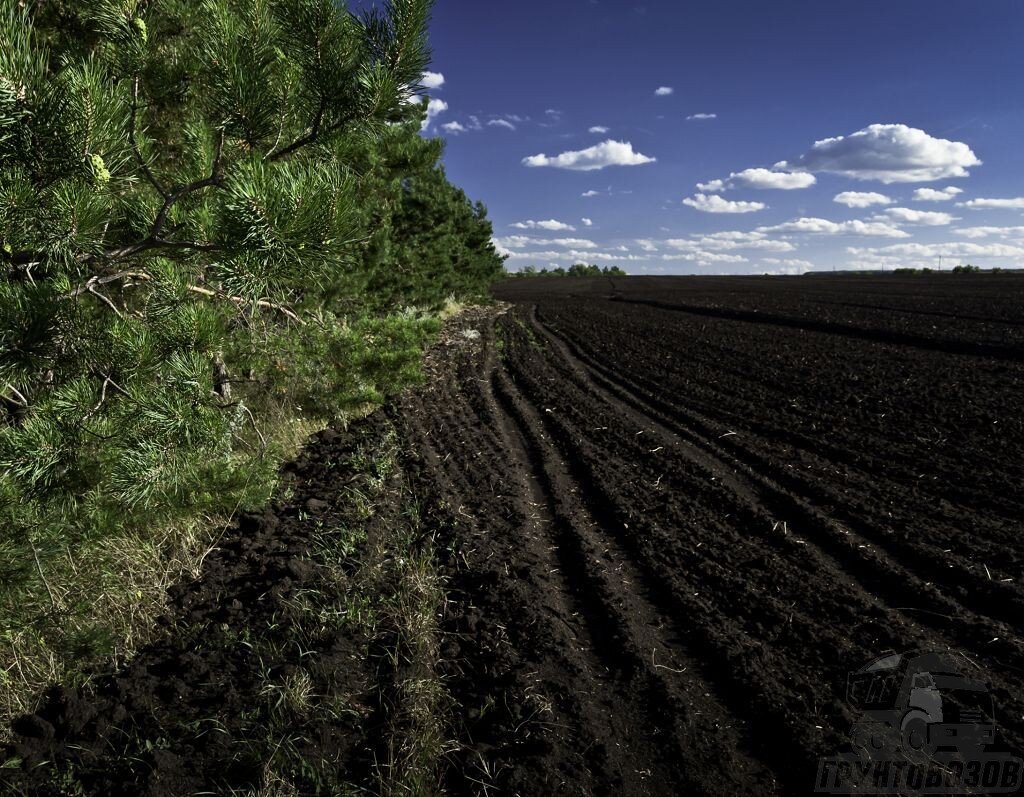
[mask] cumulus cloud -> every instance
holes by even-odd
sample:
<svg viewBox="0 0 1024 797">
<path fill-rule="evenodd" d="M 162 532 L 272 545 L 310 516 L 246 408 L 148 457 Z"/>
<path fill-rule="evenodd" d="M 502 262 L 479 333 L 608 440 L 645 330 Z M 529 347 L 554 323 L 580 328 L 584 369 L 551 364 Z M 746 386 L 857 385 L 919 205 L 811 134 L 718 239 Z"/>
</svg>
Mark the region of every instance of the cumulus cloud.
<svg viewBox="0 0 1024 797">
<path fill-rule="evenodd" d="M 589 227 L 593 226 L 593 221 L 589 218 L 585 217 L 581 219 L 581 220 L 584 226 Z"/>
<path fill-rule="evenodd" d="M 877 180 L 886 184 L 908 182 L 927 182 L 954 177 L 969 177 L 968 167 L 979 166 L 981 162 L 967 144 L 933 137 L 924 131 L 901 124 L 875 124 L 848 136 L 840 136 L 815 142 L 811 150 L 792 162 L 781 162 L 775 166 L 780 169 L 833 173 L 860 180 Z"/>
<path fill-rule="evenodd" d="M 514 252 L 509 255 L 510 259 L 523 260 L 545 260 L 557 262 L 578 262 L 617 261 L 624 262 L 644 260 L 645 258 L 636 255 L 604 251 L 576 250 L 559 251 L 555 250 L 547 250 L 543 251 L 523 252 Z"/>
<path fill-rule="evenodd" d="M 522 235 L 515 235 L 493 239 L 500 245 L 508 249 L 521 249 L 532 245 L 545 246 L 555 246 L 576 249 L 598 249 L 598 244 L 588 239 L 570 238 L 540 239 Z"/>
<path fill-rule="evenodd" d="M 705 192 L 719 192 L 729 189 L 738 188 L 761 189 L 790 190 L 802 189 L 812 186 L 817 182 L 815 177 L 808 173 L 797 173 L 777 171 L 761 168 L 751 168 L 740 172 L 731 173 L 729 178 L 716 180 L 706 183 L 697 185 L 698 190 Z"/>
<path fill-rule="evenodd" d="M 440 114 L 448 110 L 448 104 L 444 100 L 436 99 L 430 99 L 427 106 L 427 115 L 421 127 L 421 131 L 426 131 Z"/>
<path fill-rule="evenodd" d="M 717 195 L 710 195 L 703 193 L 698 193 L 692 198 L 683 199 L 683 204 L 694 208 L 702 212 L 735 214 L 756 212 L 767 208 L 766 204 L 758 202 L 736 201 L 728 201 Z"/>
<path fill-rule="evenodd" d="M 1024 209 L 1024 197 L 1019 198 L 980 198 L 960 203 L 957 206 L 975 209 Z"/>
<path fill-rule="evenodd" d="M 656 159 L 634 151 L 631 143 L 609 140 L 581 151 L 568 151 L 552 157 L 542 153 L 524 158 L 522 162 L 526 167 L 551 167 L 579 171 L 590 171 L 603 169 L 612 166 L 636 166 L 655 162 Z"/>
<path fill-rule="evenodd" d="M 646 252 L 658 252 L 658 247 L 654 241 L 647 239 L 637 239 L 636 242 L 641 249 Z"/>
<path fill-rule="evenodd" d="M 1000 237 L 1020 236 L 1024 238 L 1024 226 L 1010 226 L 1006 227 L 992 226 L 979 226 L 975 227 L 959 228 L 954 231 L 959 235 L 969 238 Z"/>
<path fill-rule="evenodd" d="M 516 126 L 508 119 L 500 118 L 498 119 L 492 119 L 487 122 L 488 126 L 505 128 L 511 130 L 516 130 Z"/>
<path fill-rule="evenodd" d="M 914 201 L 919 201 L 938 202 L 951 200 L 964 191 L 957 187 L 951 186 L 943 189 L 922 188 L 915 190 L 913 197 Z"/>
<path fill-rule="evenodd" d="M 426 89 L 439 89 L 444 85 L 445 81 L 443 74 L 428 71 L 423 73 L 419 84 Z"/>
<path fill-rule="evenodd" d="M 441 125 L 442 129 L 449 133 L 456 134 L 467 132 L 467 128 L 457 121 L 453 121 Z"/>
<path fill-rule="evenodd" d="M 939 257 L 956 258 L 1017 258 L 1024 257 L 1024 247 L 1006 244 L 980 244 L 968 242 L 951 242 L 947 243 L 926 244 L 914 243 L 892 245 L 879 248 L 865 248 L 851 247 L 846 250 L 852 254 L 862 256 L 889 256 L 912 257 L 927 259 L 935 259 Z"/>
<path fill-rule="evenodd" d="M 664 244 L 674 249 L 686 251 L 715 251 L 758 250 L 782 253 L 794 251 L 797 247 L 789 241 L 772 239 L 763 233 L 755 231 L 746 232 L 736 231 L 729 231 L 705 235 L 697 235 L 684 239 L 667 239 Z"/>
<path fill-rule="evenodd" d="M 598 196 L 602 195 L 602 192 L 595 190 L 591 189 L 582 193 L 581 196 L 585 198 L 589 198 Z"/>
<path fill-rule="evenodd" d="M 909 238 L 910 234 L 890 224 L 882 222 L 866 222 L 859 220 L 836 222 L 820 218 L 806 217 L 782 224 L 757 228 L 758 232 L 767 233 L 776 232 L 824 235 L 851 235 L 896 238 Z"/>
<path fill-rule="evenodd" d="M 814 263 L 804 260 L 785 259 L 781 260 L 776 257 L 762 257 L 761 262 L 776 266 L 768 274 L 804 274 L 805 271 L 814 271 Z"/>
<path fill-rule="evenodd" d="M 882 205 L 891 204 L 895 201 L 887 196 L 880 193 L 872 192 L 864 192 L 848 191 L 837 194 L 833 200 L 836 203 L 845 205 L 851 208 L 866 208 L 875 205 Z"/>
<path fill-rule="evenodd" d="M 712 252 L 700 252 L 695 251 L 675 254 L 664 254 L 659 257 L 664 261 L 685 261 L 694 262 L 698 265 L 705 265 L 725 263 L 744 263 L 749 262 L 749 259 L 741 255 Z"/>
<path fill-rule="evenodd" d="M 725 191 L 727 187 L 726 182 L 720 178 L 706 183 L 697 183 L 696 188 L 703 193 L 717 193 Z"/>
<path fill-rule="evenodd" d="M 549 231 L 575 231 L 575 227 L 557 220 L 552 219 L 539 221 L 531 220 L 513 223 L 510 226 L 517 229 L 541 229 Z"/>
<path fill-rule="evenodd" d="M 697 113 L 688 116 L 685 118 L 689 121 L 700 121 L 713 120 L 718 118 L 717 113 Z"/>
<path fill-rule="evenodd" d="M 593 126 L 589 128 L 588 132 L 592 134 L 605 134 L 609 132 L 610 128 L 603 126 Z"/>
<path fill-rule="evenodd" d="M 666 86 L 661 86 L 655 90 L 655 95 L 659 97 L 669 96 L 674 94 L 674 88 Z"/>
<path fill-rule="evenodd" d="M 959 219 L 948 213 L 923 211 L 906 208 L 890 208 L 884 212 L 893 222 L 927 226 L 946 226 Z M 877 217 L 881 219 L 885 217 Z"/>
</svg>

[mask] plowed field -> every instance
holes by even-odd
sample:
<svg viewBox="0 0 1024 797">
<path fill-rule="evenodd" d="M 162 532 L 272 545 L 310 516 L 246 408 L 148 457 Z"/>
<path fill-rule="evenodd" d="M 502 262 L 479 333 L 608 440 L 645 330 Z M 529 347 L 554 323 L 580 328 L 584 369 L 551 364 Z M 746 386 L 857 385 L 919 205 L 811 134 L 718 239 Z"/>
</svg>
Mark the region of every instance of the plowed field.
<svg viewBox="0 0 1024 797">
<path fill-rule="evenodd" d="M 464 758 L 449 779 L 450 790 L 481 794 L 482 782 L 518 794 L 812 794 L 817 758 L 843 749 L 856 714 L 846 701 L 847 675 L 888 650 L 955 650 L 976 663 L 995 700 L 1001 749 L 1024 750 L 1024 647 L 1018 634 L 1024 617 L 1021 380 L 1024 367 L 1024 281 L 991 275 L 946 277 L 932 279 L 526 280 L 505 284 L 496 292 L 513 307 L 482 335 L 481 352 L 397 410 L 411 449 L 423 454 L 422 490 L 439 494 L 453 519 L 460 563 L 454 575 L 449 687 L 465 707 Z"/>
<path fill-rule="evenodd" d="M 459 315 L 426 360 L 427 381 L 348 430 L 321 433 L 290 468 L 298 481 L 266 513 L 243 516 L 209 556 L 203 578 L 174 589 L 162 636 L 118 672 L 96 675 L 88 689 L 56 688 L 15 726 L 0 792 L 33 795 L 339 794 L 326 783 L 349 783 L 349 793 L 484 795 L 804 795 L 814 793 L 819 759 L 847 750 L 859 710 L 848 702 L 847 676 L 888 651 L 955 651 L 993 697 L 996 751 L 1024 752 L 1024 481 L 1021 394 L 1024 378 L 1024 278 L 986 274 L 904 278 L 510 280 L 495 289 L 502 305 Z M 424 555 L 444 588 L 419 654 L 351 619 L 375 604 L 359 590 L 364 571 L 388 573 Z M 394 787 L 392 769 L 421 727 L 436 727 L 442 755 L 427 761 L 417 787 Z M 402 702 L 410 674 L 439 684 L 443 695 L 424 709 Z M 364 531 L 344 554 L 319 554 L 327 530 Z M 302 672 L 309 687 L 285 709 L 278 694 Z M 387 478 L 367 466 L 389 445 L 396 453 Z M 373 542 L 406 538 L 391 532 L 415 520 L 411 543 Z M 347 600 L 311 611 L 310 594 Z M 367 495 L 375 495 L 376 514 L 361 511 Z"/>
</svg>

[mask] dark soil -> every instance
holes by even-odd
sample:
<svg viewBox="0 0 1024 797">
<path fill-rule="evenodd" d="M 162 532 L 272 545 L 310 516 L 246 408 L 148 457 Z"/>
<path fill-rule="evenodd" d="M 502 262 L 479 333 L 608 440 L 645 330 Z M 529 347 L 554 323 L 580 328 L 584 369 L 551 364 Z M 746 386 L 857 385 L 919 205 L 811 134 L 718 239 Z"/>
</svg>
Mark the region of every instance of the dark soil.
<svg viewBox="0 0 1024 797">
<path fill-rule="evenodd" d="M 317 435 L 299 459 L 286 468 L 293 494 L 262 513 L 243 515 L 208 556 L 201 580 L 172 588 L 167 615 L 159 620 L 165 631 L 119 672 L 95 674 L 88 689 L 52 688 L 37 712 L 14 722 L 17 742 L 0 756 L 21 760 L 21 770 L 0 770 L 0 794 L 62 795 L 67 794 L 168 797 L 259 788 L 267 766 L 312 794 L 324 779 L 341 774 L 352 784 L 369 783 L 385 719 L 382 701 L 386 677 L 372 650 L 372 642 L 352 628 L 306 628 L 312 624 L 298 602 L 304 594 L 324 589 L 326 563 L 315 556 L 317 530 L 354 522 L 347 495 L 369 476 L 350 462 L 354 451 L 377 442 L 378 424 L 371 419 L 350 432 L 328 430 Z M 268 685 L 280 685 L 300 670 L 312 677 L 311 692 L 317 696 L 344 695 L 348 705 L 341 717 L 283 716 L 278 693 L 268 691 Z"/>
<path fill-rule="evenodd" d="M 1024 375 L 1024 279 L 943 275 L 929 278 L 511 280 L 495 289 L 509 309 L 464 316 L 428 360 L 428 380 L 346 434 L 327 433 L 295 468 L 300 477 L 295 499 L 244 521 L 208 560 L 208 574 L 175 594 L 173 628 L 190 628 L 147 650 L 124 672 L 100 680 L 96 695 L 56 691 L 39 714 L 21 721 L 20 757 L 69 762 L 87 794 L 178 794 L 259 782 L 259 755 L 238 757 L 257 675 L 244 647 L 223 643 L 223 634 L 266 625 L 312 574 L 304 564 L 309 532 L 297 515 L 311 497 L 327 502 L 324 512 L 344 513 L 344 480 L 358 475 L 325 463 L 345 461 L 358 436 L 396 428 L 405 453 L 400 480 L 419 505 L 450 593 L 442 617 L 441 675 L 455 702 L 449 732 L 458 743 L 437 774 L 441 790 L 454 795 L 812 794 L 818 757 L 845 750 L 856 713 L 846 702 L 847 675 L 886 651 L 953 649 L 973 660 L 995 699 L 1000 749 L 1024 751 L 1024 565 L 1021 388 Z M 319 667 L 361 699 L 360 721 L 310 728 L 308 756 L 325 756 L 365 785 L 386 724 L 386 674 L 359 640 L 341 634 L 326 641 Z M 228 734 L 185 731 L 211 715 L 227 726 Z"/>
</svg>

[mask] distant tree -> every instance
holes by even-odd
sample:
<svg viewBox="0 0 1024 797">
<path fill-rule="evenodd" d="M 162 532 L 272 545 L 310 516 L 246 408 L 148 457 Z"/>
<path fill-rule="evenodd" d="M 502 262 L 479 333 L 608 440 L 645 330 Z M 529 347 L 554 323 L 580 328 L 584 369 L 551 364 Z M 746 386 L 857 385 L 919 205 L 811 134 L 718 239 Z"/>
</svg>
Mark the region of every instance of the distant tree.
<svg viewBox="0 0 1024 797">
<path fill-rule="evenodd" d="M 619 267 L 613 266 L 602 268 L 593 264 L 576 263 L 567 269 L 560 267 L 550 269 L 544 268 L 537 270 L 535 266 L 528 266 L 513 274 L 517 277 L 534 277 L 538 276 L 547 277 L 567 276 L 576 277 L 619 276 L 627 276 L 626 272 Z"/>
</svg>

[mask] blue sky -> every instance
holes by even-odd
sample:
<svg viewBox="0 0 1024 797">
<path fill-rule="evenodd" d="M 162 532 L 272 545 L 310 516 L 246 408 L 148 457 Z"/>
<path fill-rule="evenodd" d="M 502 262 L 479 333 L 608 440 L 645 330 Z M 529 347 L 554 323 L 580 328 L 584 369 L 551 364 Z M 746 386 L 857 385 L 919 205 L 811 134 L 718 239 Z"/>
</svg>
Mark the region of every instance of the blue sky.
<svg viewBox="0 0 1024 797">
<path fill-rule="evenodd" d="M 446 138 L 445 163 L 452 181 L 486 204 L 510 269 L 585 261 L 620 266 L 633 273 L 759 273 L 911 265 L 970 262 L 983 266 L 1024 266 L 1024 99 L 1018 82 L 1024 74 L 1024 1 L 1004 0 L 522 0 L 516 3 L 438 0 L 430 32 L 435 57 L 426 84 L 435 112 L 425 133 Z"/>
</svg>

